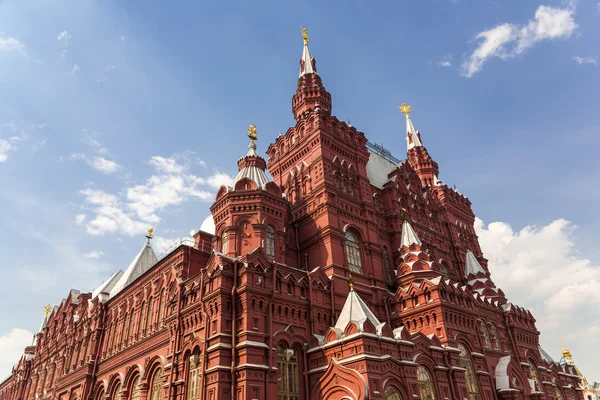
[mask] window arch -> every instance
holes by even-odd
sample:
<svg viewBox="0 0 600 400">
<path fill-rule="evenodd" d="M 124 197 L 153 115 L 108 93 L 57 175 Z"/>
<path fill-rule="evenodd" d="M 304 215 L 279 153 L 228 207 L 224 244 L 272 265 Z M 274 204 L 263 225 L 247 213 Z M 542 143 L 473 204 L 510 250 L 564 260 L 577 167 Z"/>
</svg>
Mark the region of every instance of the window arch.
<svg viewBox="0 0 600 400">
<path fill-rule="evenodd" d="M 277 348 L 278 368 L 278 400 L 300 400 L 299 368 L 299 365 L 297 351 L 293 348 L 286 348 L 280 344 Z"/>
<path fill-rule="evenodd" d="M 120 399 L 120 395 L 121 387 L 122 387 L 121 383 L 119 383 L 116 385 L 111 397 L 112 400 L 118 400 Z"/>
<path fill-rule="evenodd" d="M 480 398 L 478 391 L 478 387 L 474 370 L 473 365 L 471 358 L 467 349 L 463 344 L 459 344 L 458 347 L 460 351 L 460 366 L 465 369 L 465 377 L 467 389 L 471 400 L 479 400 Z"/>
<path fill-rule="evenodd" d="M 435 400 L 434 388 L 433 381 L 430 374 L 426 368 L 422 366 L 418 366 L 417 371 L 417 378 L 419 386 L 421 400 Z"/>
<path fill-rule="evenodd" d="M 386 281 L 388 285 L 392 285 L 393 283 L 392 272 L 390 266 L 389 258 L 388 254 L 388 250 L 386 246 L 383 247 L 383 252 L 382 256 L 384 272 L 385 272 Z"/>
<path fill-rule="evenodd" d="M 194 354 L 189 357 L 188 364 L 188 371 L 187 394 L 187 400 L 195 400 L 199 398 L 199 380 L 200 368 L 201 364 L 200 362 L 200 358 L 198 354 Z"/>
<path fill-rule="evenodd" d="M 486 325 L 484 321 L 480 320 L 479 322 L 480 328 L 480 333 L 482 341 L 483 346 L 488 349 L 492 348 L 490 337 Z"/>
<path fill-rule="evenodd" d="M 130 394 L 129 399 L 132 400 L 139 400 L 141 394 L 140 385 L 140 379 L 139 374 L 134 380 L 131 387 L 129 392 Z"/>
<path fill-rule="evenodd" d="M 449 279 L 449 273 L 448 268 L 445 262 L 442 262 L 440 265 L 440 272 L 442 276 L 445 280 Z"/>
<path fill-rule="evenodd" d="M 153 376 L 152 380 L 151 393 L 150 400 L 160 400 L 162 396 L 162 388 L 163 384 L 162 379 L 162 369 L 158 368 L 160 369 L 157 369 Z"/>
<path fill-rule="evenodd" d="M 356 234 L 353 231 L 349 230 L 346 233 L 346 249 L 348 264 L 348 266 L 351 272 L 360 273 L 362 274 L 362 270 L 360 248 L 360 243 Z"/>
<path fill-rule="evenodd" d="M 227 233 L 225 232 L 223 232 L 221 236 L 221 252 L 222 254 L 226 254 L 227 252 L 227 240 L 228 242 Z"/>
<path fill-rule="evenodd" d="M 561 392 L 558 386 L 554 386 L 555 394 L 556 399 L 561 400 L 563 400 L 563 397 Z"/>
<path fill-rule="evenodd" d="M 541 387 L 542 387 L 537 370 L 537 369 L 533 360 L 532 359 L 528 359 L 529 369 L 530 378 L 534 383 L 535 387 L 535 391 L 541 391 Z"/>
<path fill-rule="evenodd" d="M 266 229 L 266 253 L 269 258 L 273 260 L 275 257 L 275 232 L 274 228 L 270 225 L 268 225 Z"/>
<path fill-rule="evenodd" d="M 384 396 L 384 400 L 402 400 L 402 398 L 400 392 L 393 386 L 389 386 L 385 391 Z"/>
</svg>

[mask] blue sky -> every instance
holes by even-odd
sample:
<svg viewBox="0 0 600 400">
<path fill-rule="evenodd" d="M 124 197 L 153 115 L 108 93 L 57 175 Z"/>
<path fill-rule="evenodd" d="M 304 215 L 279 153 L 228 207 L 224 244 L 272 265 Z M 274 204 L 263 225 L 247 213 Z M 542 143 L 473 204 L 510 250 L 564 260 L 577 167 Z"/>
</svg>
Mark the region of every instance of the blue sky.
<svg viewBox="0 0 600 400">
<path fill-rule="evenodd" d="M 440 178 L 469 197 L 478 218 L 478 229 L 495 280 L 514 301 L 535 311 L 546 351 L 559 358 L 560 336 L 564 336 L 585 375 L 600 380 L 600 369 L 588 348 L 599 344 L 600 313 L 589 305 L 600 302 L 600 250 L 596 247 L 600 224 L 595 212 L 600 196 L 597 152 L 600 145 L 599 78 L 600 3 L 596 1 L 482 1 L 316 2 L 258 1 L 178 2 L 89 0 L 5 0 L 0 3 L 0 222 L 1 273 L 0 350 L 11 351 L 16 362 L 26 337 L 39 326 L 45 303 L 58 304 L 71 287 L 88 292 L 119 268 L 125 268 L 144 242 L 143 231 L 153 225 L 157 236 L 154 244 L 159 252 L 202 225 L 217 188 L 236 173 L 236 159 L 246 151 L 246 128 L 251 122 L 258 126 L 260 152 L 293 122 L 290 99 L 295 90 L 302 45 L 300 26 L 307 27 L 318 69 L 333 98 L 333 112 L 402 158 L 406 150 L 404 118 L 396 107 L 404 101 L 413 105 L 412 119 L 431 155 L 440 164 Z M 0 376 L 9 372 L 11 362 L 1 363 Z"/>
</svg>

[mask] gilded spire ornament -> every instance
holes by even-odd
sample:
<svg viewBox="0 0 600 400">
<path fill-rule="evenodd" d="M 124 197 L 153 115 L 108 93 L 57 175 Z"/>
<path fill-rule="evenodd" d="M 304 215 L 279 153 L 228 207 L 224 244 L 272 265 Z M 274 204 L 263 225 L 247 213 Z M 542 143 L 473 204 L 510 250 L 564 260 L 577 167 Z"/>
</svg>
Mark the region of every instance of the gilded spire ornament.
<svg viewBox="0 0 600 400">
<path fill-rule="evenodd" d="M 251 140 L 251 144 L 253 144 L 255 140 L 258 140 L 257 132 L 255 124 L 251 124 L 249 128 L 248 129 L 248 136 Z"/>
<path fill-rule="evenodd" d="M 148 243 L 149 243 L 152 238 L 153 240 L 153 228 L 149 228 L 147 231 L 147 235 L 146 236 Z"/>
<path fill-rule="evenodd" d="M 51 305 L 49 304 L 44 306 L 45 317 L 46 319 L 48 315 L 52 309 Z"/>
<path fill-rule="evenodd" d="M 409 115 L 411 111 L 412 107 L 411 105 L 407 105 L 406 103 L 403 103 L 399 108 L 403 114 L 405 114 L 407 119 L 411 118 L 410 117 Z"/>
<path fill-rule="evenodd" d="M 563 350 L 562 353 L 564 357 L 571 357 L 571 353 L 566 347 L 564 341 L 565 340 L 561 337 L 560 339 L 563 346 Z"/>
<path fill-rule="evenodd" d="M 301 28 L 303 38 L 305 47 L 307 44 L 308 46 L 309 40 L 306 28 Z"/>
</svg>

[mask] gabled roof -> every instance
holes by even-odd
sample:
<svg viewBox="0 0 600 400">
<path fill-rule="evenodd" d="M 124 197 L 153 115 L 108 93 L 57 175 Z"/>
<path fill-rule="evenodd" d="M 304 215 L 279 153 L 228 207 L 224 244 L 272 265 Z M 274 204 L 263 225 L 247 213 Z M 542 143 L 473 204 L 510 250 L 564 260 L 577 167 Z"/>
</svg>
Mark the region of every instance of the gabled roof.
<svg viewBox="0 0 600 400">
<path fill-rule="evenodd" d="M 468 277 L 470 275 L 475 275 L 480 272 L 484 273 L 485 275 L 485 271 L 471 251 L 467 251 L 466 256 L 466 264 L 465 277 Z"/>
<path fill-rule="evenodd" d="M 109 278 L 105 281 L 97 288 L 92 292 L 92 299 L 98 296 L 98 294 L 102 293 L 103 292 L 110 293 L 113 288 L 114 288 L 116 284 L 123 275 L 123 272 L 124 271 L 120 270 L 115 273 Z"/>
<path fill-rule="evenodd" d="M 381 334 L 381 331 L 385 323 L 381 323 L 355 291 L 351 289 L 334 328 L 344 331 L 349 322 L 353 322 L 362 330 L 363 323 L 368 319 L 376 329 L 378 334 Z"/>
<path fill-rule="evenodd" d="M 409 247 L 413 244 L 417 244 L 421 247 L 422 243 L 413 229 L 409 222 L 405 220 L 402 225 L 401 247 L 404 246 Z"/>
<path fill-rule="evenodd" d="M 158 260 L 148 240 L 142 249 L 116 283 L 110 292 L 110 297 L 113 297 L 135 280 L 142 275 L 158 262 Z"/>
</svg>

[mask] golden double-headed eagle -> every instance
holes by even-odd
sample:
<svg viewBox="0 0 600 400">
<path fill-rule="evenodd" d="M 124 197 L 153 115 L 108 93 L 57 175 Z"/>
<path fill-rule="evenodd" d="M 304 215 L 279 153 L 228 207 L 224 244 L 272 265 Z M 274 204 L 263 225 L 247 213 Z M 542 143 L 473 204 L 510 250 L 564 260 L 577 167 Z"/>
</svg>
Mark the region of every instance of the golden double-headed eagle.
<svg viewBox="0 0 600 400">
<path fill-rule="evenodd" d="M 253 144 L 255 140 L 258 140 L 256 126 L 255 124 L 251 124 L 249 128 L 248 129 L 248 136 L 251 140 L 251 141 Z"/>
<path fill-rule="evenodd" d="M 406 103 L 403 103 L 399 108 L 404 115 L 405 113 L 407 120 L 409 117 L 409 115 L 411 111 L 412 107 L 411 105 L 407 105 Z"/>
<path fill-rule="evenodd" d="M 47 317 L 47 316 L 50 312 L 52 310 L 52 306 L 49 304 L 44 306 L 45 317 Z"/>
<path fill-rule="evenodd" d="M 304 42 L 304 45 L 307 45 L 309 41 L 309 40 L 306 28 L 301 28 L 303 38 Z"/>
</svg>

